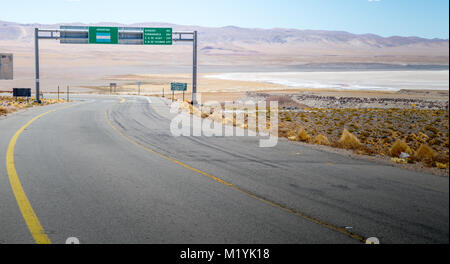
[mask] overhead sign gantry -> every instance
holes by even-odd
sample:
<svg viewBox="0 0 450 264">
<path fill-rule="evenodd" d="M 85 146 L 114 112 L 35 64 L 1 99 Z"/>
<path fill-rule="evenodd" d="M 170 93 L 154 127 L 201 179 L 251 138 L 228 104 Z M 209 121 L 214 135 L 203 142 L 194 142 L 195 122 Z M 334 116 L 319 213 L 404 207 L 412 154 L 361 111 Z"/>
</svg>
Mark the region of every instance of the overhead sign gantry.
<svg viewBox="0 0 450 264">
<path fill-rule="evenodd" d="M 35 28 L 35 52 L 36 74 L 36 101 L 40 102 L 39 57 L 39 39 L 51 39 L 60 40 L 60 44 L 94 44 L 127 45 L 173 45 L 174 42 L 193 42 L 193 65 L 192 88 L 192 103 L 197 105 L 197 97 L 196 99 L 197 88 L 197 31 L 175 31 L 171 28 L 161 28 L 117 27 L 107 27 L 69 26 L 61 26 L 59 30 L 45 29 L 41 29 Z"/>
</svg>

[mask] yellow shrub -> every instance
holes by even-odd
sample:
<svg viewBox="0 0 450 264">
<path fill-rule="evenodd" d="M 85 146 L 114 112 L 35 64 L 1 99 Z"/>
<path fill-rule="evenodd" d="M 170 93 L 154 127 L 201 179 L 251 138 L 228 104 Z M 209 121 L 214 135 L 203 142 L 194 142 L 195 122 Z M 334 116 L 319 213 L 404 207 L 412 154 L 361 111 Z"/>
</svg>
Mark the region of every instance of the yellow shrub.
<svg viewBox="0 0 450 264">
<path fill-rule="evenodd" d="M 421 132 L 419 132 L 419 135 L 418 139 L 419 141 L 424 142 L 428 140 L 429 138 L 429 136 Z"/>
<path fill-rule="evenodd" d="M 391 158 L 391 161 L 395 163 L 402 164 L 407 164 L 407 161 L 403 159 L 397 158 Z"/>
<path fill-rule="evenodd" d="M 287 134 L 287 136 L 288 140 L 293 141 L 299 141 L 299 138 L 298 138 L 296 130 L 289 129 L 286 134 Z"/>
<path fill-rule="evenodd" d="M 436 163 L 436 167 L 440 169 L 445 169 L 449 166 L 448 165 L 443 163 L 437 162 Z"/>
<path fill-rule="evenodd" d="M 390 150 L 390 153 L 391 157 L 398 157 L 400 156 L 402 152 L 412 155 L 413 153 L 413 152 L 409 146 L 404 142 L 401 140 L 397 140 Z"/>
<path fill-rule="evenodd" d="M 0 106 L 0 115 L 3 115 L 7 113 L 7 112 L 6 108 Z"/>
<path fill-rule="evenodd" d="M 434 152 L 428 145 L 422 144 L 416 152 L 415 155 L 418 159 L 422 161 L 427 159 L 430 160 L 434 158 L 435 154 Z"/>
<path fill-rule="evenodd" d="M 287 133 L 288 135 L 288 137 L 296 137 L 297 135 L 296 134 L 296 130 L 289 129 Z"/>
<path fill-rule="evenodd" d="M 321 134 L 317 135 L 314 139 L 315 144 L 324 145 L 330 145 L 330 143 L 328 139 L 325 135 Z"/>
<path fill-rule="evenodd" d="M 304 128 L 301 128 L 298 133 L 297 135 L 299 140 L 302 141 L 307 142 L 305 141 L 309 141 L 311 140 L 311 136 L 309 135 L 308 134 Z"/>
<path fill-rule="evenodd" d="M 339 141 L 343 146 L 344 147 L 350 149 L 355 149 L 361 146 L 361 143 L 357 137 L 351 133 L 346 129 L 344 129 L 344 131 Z"/>
</svg>

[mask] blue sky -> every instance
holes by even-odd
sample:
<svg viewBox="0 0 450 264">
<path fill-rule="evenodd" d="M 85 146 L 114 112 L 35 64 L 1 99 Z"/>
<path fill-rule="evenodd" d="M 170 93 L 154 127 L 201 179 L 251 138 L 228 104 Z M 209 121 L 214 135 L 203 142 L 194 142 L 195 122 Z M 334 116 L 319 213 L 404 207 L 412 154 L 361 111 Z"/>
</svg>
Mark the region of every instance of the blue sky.
<svg viewBox="0 0 450 264">
<path fill-rule="evenodd" d="M 232 25 L 243 27 L 274 28 L 278 27 L 304 29 L 343 30 L 358 34 L 372 33 L 384 36 L 419 36 L 429 38 L 449 38 L 449 0 L 443 0 L 208 0 L 82 0 L 1 0 L 0 7 L 1 12 L 0 20 L 27 23 L 40 23 L 79 22 L 87 23 L 108 22 L 116 22 L 128 24 L 139 22 L 167 22 L 177 24 L 207 26 L 214 27 Z"/>
</svg>

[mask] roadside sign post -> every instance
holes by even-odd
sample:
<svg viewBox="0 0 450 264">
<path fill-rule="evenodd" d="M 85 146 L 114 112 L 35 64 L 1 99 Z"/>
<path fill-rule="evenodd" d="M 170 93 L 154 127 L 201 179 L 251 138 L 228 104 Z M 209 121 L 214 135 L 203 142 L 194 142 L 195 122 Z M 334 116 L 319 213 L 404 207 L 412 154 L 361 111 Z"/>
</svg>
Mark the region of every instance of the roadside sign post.
<svg viewBox="0 0 450 264">
<path fill-rule="evenodd" d="M 192 92 L 192 103 L 193 105 L 197 105 L 197 96 L 196 98 L 197 90 L 197 31 L 194 31 L 193 34 L 193 73 Z"/>
<path fill-rule="evenodd" d="M 58 84 L 57 98 L 59 102 L 60 97 L 59 96 L 60 91 L 60 87 Z"/>
<path fill-rule="evenodd" d="M 183 102 L 184 100 L 184 93 L 187 89 L 187 83 L 171 83 L 172 99 L 173 102 L 174 100 L 174 95 L 175 91 L 182 91 L 183 93 Z"/>
<path fill-rule="evenodd" d="M 67 87 L 67 102 L 69 102 L 69 84 Z"/>
<path fill-rule="evenodd" d="M 60 40 L 60 44 L 108 44 L 131 45 L 173 45 L 174 42 L 193 42 L 193 60 L 192 83 L 192 104 L 197 104 L 197 57 L 198 35 L 197 31 L 175 31 L 171 28 L 142 28 L 120 27 L 99 27 L 77 26 L 61 26 L 59 30 L 51 29 L 43 29 L 35 28 L 35 65 L 36 75 L 35 79 L 36 93 L 36 101 L 40 102 L 39 58 L 39 39 L 45 39 Z M 40 33 L 47 33 L 41 36 Z"/>
<path fill-rule="evenodd" d="M 138 95 L 140 95 L 140 91 L 141 83 L 139 80 L 138 85 Z"/>
<path fill-rule="evenodd" d="M 114 94 L 116 91 L 117 84 L 115 83 L 110 83 L 110 94 L 112 94 L 114 90 Z"/>
<path fill-rule="evenodd" d="M 39 29 L 37 28 L 35 28 L 35 82 L 36 92 L 35 90 L 36 96 L 35 100 L 37 103 L 41 103 L 40 98 L 40 82 L 39 77 L 40 79 L 39 72 Z"/>
</svg>

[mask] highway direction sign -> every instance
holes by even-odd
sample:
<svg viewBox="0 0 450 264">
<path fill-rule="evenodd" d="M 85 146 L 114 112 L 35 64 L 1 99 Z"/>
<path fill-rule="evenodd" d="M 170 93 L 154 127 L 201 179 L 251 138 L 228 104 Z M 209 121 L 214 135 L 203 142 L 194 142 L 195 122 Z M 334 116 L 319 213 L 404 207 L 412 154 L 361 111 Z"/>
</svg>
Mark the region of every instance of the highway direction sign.
<svg viewBox="0 0 450 264">
<path fill-rule="evenodd" d="M 109 44 L 132 45 L 172 45 L 174 40 L 173 37 L 173 32 L 172 28 L 143 28 L 135 27 L 137 28 L 129 27 L 102 27 L 66 26 L 61 26 L 60 31 L 60 43 L 65 44 Z M 175 37 L 175 41 L 193 41 L 193 39 L 182 39 L 180 32 L 174 32 L 179 34 Z M 186 35 L 190 33 L 182 33 Z"/>
<path fill-rule="evenodd" d="M 187 83 L 171 83 L 171 90 L 174 91 L 187 91 Z"/>
<path fill-rule="evenodd" d="M 118 44 L 119 40 L 119 36 L 118 29 L 117 27 L 89 27 L 89 44 Z"/>
<path fill-rule="evenodd" d="M 143 44 L 146 45 L 172 45 L 173 40 L 172 37 L 172 28 L 144 28 L 143 33 Z"/>
<path fill-rule="evenodd" d="M 171 45 L 175 42 L 192 42 L 193 46 L 193 60 L 192 83 L 192 104 L 197 104 L 196 94 L 197 92 L 197 54 L 198 46 L 197 41 L 198 35 L 197 31 L 175 31 L 171 28 L 155 28 L 125 27 L 73 26 L 61 26 L 59 30 L 53 29 L 43 29 L 35 28 L 34 37 L 35 35 L 35 73 L 36 101 L 39 101 L 39 92 L 40 88 L 39 77 L 39 39 L 58 40 L 59 38 L 61 44 L 108 44 L 131 45 Z M 187 87 L 177 88 L 180 91 L 186 91 Z"/>
</svg>

